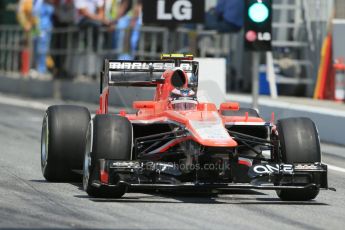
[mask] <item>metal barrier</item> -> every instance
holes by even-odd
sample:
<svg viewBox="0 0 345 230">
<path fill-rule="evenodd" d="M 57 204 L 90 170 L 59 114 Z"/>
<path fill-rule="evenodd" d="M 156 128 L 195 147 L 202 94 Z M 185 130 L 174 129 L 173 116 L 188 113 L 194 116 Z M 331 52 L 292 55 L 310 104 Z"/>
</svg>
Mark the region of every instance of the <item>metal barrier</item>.
<svg viewBox="0 0 345 230">
<path fill-rule="evenodd" d="M 24 39 L 24 34 L 21 28 L 20 27 L 6 26 L 0 26 L 0 71 L 5 72 L 19 72 L 20 68 L 19 64 L 20 62 L 20 56 L 21 52 L 24 48 L 22 42 Z"/>
<path fill-rule="evenodd" d="M 55 28 L 52 32 L 52 36 L 51 47 L 48 54 L 56 61 L 72 76 L 81 76 L 79 75 L 92 76 L 97 74 L 105 57 L 114 59 L 121 54 L 121 50 L 112 48 L 110 36 L 112 32 L 110 32 L 105 28 L 100 28 L 95 34 L 91 28 L 83 30 L 77 27 L 70 27 L 66 28 Z M 220 34 L 215 31 L 193 30 L 184 28 L 180 28 L 175 31 L 170 31 L 164 27 L 152 27 L 144 26 L 140 28 L 140 38 L 138 44 L 138 48 L 134 55 L 137 59 L 155 59 L 159 58 L 161 53 L 168 52 L 190 52 L 199 57 L 228 57 L 231 48 L 230 45 L 230 35 Z M 0 25 L 0 72 L 8 74 L 14 74 L 19 75 L 22 63 L 21 54 L 24 49 L 28 48 L 32 51 L 32 39 L 25 34 L 19 26 Z M 128 46 L 129 40 L 127 36 L 124 46 Z M 34 66 L 31 60 L 31 69 Z M 29 39 L 29 43 L 23 42 Z M 124 32 L 129 33 L 130 29 Z"/>
</svg>

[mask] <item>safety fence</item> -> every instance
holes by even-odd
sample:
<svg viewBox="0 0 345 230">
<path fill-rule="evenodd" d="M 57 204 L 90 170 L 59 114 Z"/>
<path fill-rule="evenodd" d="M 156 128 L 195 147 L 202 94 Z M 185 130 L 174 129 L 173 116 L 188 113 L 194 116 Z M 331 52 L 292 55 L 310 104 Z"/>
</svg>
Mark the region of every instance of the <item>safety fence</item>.
<svg viewBox="0 0 345 230">
<path fill-rule="evenodd" d="M 57 28 L 51 31 L 51 42 L 48 56 L 54 60 L 56 68 L 63 69 L 65 74 L 72 77 L 83 75 L 88 76 L 93 76 L 98 74 L 104 58 L 110 58 L 115 59 L 125 52 L 129 52 L 130 42 L 130 30 L 123 31 L 125 35 L 124 43 L 119 47 L 114 48 L 112 37 L 114 33 L 105 28 L 101 28 L 95 32 L 92 28 L 82 30 L 77 27 L 70 27 L 66 28 Z M 175 30 L 170 30 L 164 27 L 150 27 L 144 26 L 140 28 L 140 38 L 137 45 L 137 49 L 131 54 L 137 59 L 155 59 L 159 58 L 161 53 L 168 52 L 189 52 L 199 57 L 228 57 L 231 49 L 231 38 L 229 34 L 220 34 L 215 31 L 208 31 L 196 29 L 179 28 Z M 34 67 L 33 59 L 33 35 L 24 33 L 21 27 L 0 25 L 0 72 L 8 74 L 18 74 L 26 72 Z M 236 44 L 232 46 L 236 48 Z"/>
<path fill-rule="evenodd" d="M 1 26 L 0 29 L 0 69 L 1 71 L 12 72 L 16 72 L 20 70 L 20 55 L 23 48 L 23 46 L 22 42 L 24 39 L 24 34 L 19 27 L 7 26 Z"/>
</svg>

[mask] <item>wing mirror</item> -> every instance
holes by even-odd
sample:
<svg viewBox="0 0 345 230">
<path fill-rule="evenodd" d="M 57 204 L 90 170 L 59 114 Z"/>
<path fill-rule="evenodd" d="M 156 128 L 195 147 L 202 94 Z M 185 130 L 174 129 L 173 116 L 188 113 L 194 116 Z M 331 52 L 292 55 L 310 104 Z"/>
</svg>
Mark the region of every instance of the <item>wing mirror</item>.
<svg viewBox="0 0 345 230">
<path fill-rule="evenodd" d="M 238 111 L 240 107 L 239 104 L 240 103 L 234 102 L 225 102 L 220 105 L 220 110 L 229 110 Z"/>
</svg>

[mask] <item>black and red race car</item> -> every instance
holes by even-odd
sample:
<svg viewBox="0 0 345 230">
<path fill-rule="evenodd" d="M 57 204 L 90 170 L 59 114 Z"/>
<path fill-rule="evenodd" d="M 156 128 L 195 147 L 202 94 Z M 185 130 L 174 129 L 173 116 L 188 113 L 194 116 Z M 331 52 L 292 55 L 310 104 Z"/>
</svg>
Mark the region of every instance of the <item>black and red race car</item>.
<svg viewBox="0 0 345 230">
<path fill-rule="evenodd" d="M 255 109 L 241 108 L 237 102 L 224 102 L 218 108 L 212 103 L 198 100 L 198 64 L 191 55 L 162 55 L 162 61 L 135 61 L 105 60 L 100 81 L 100 105 L 93 119 L 87 109 L 79 106 L 59 105 L 49 107 L 43 117 L 41 161 L 43 175 L 49 181 L 68 181 L 75 178 L 75 172 L 83 170 L 83 188 L 92 197 L 121 197 L 129 190 L 137 188 L 169 190 L 198 189 L 253 189 L 276 190 L 279 197 L 283 200 L 310 200 L 315 198 L 321 189 L 328 189 L 327 176 L 327 166 L 321 163 L 320 141 L 315 123 L 307 118 L 291 118 L 278 120 L 276 124 L 272 121 L 264 121 Z M 108 113 L 109 86 L 125 87 L 155 87 L 155 94 L 151 101 L 133 101 L 133 113 L 123 110 L 118 114 Z"/>
</svg>

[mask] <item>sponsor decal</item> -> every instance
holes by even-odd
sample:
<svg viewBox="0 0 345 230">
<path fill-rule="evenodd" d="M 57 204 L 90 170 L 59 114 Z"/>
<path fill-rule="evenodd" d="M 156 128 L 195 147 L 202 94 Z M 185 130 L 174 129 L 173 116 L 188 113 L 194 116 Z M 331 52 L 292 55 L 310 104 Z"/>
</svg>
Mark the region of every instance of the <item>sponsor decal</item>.
<svg viewBox="0 0 345 230">
<path fill-rule="evenodd" d="M 270 32 L 259 32 L 258 35 L 258 40 L 261 41 L 271 41 L 271 37 L 272 37 Z"/>
<path fill-rule="evenodd" d="M 141 70 L 145 71 L 154 70 L 161 70 L 163 71 L 169 69 L 173 69 L 175 66 L 175 64 L 171 62 L 134 62 L 118 61 L 116 62 L 109 62 L 109 69 L 112 70 Z M 192 71 L 192 64 L 190 63 L 181 63 L 179 67 L 185 71 Z"/>
<path fill-rule="evenodd" d="M 253 172 L 257 174 L 270 174 L 275 173 L 292 174 L 294 171 L 294 169 L 292 164 L 261 164 L 253 166 Z"/>
<path fill-rule="evenodd" d="M 315 164 L 298 164 L 294 166 L 295 170 L 316 170 L 321 169 L 323 168 L 319 165 Z"/>
<path fill-rule="evenodd" d="M 171 12 L 167 12 L 166 9 L 166 4 L 165 0 L 158 0 L 157 9 L 157 19 L 160 20 L 170 20 L 175 19 L 179 21 L 186 20 L 191 20 L 192 18 L 192 4 L 190 1 L 186 0 L 175 1 L 172 5 Z"/>
<path fill-rule="evenodd" d="M 182 23 L 200 23 L 204 21 L 205 7 L 205 0 L 143 0 L 143 23 L 158 23 L 164 25 L 174 25 Z"/>
</svg>

